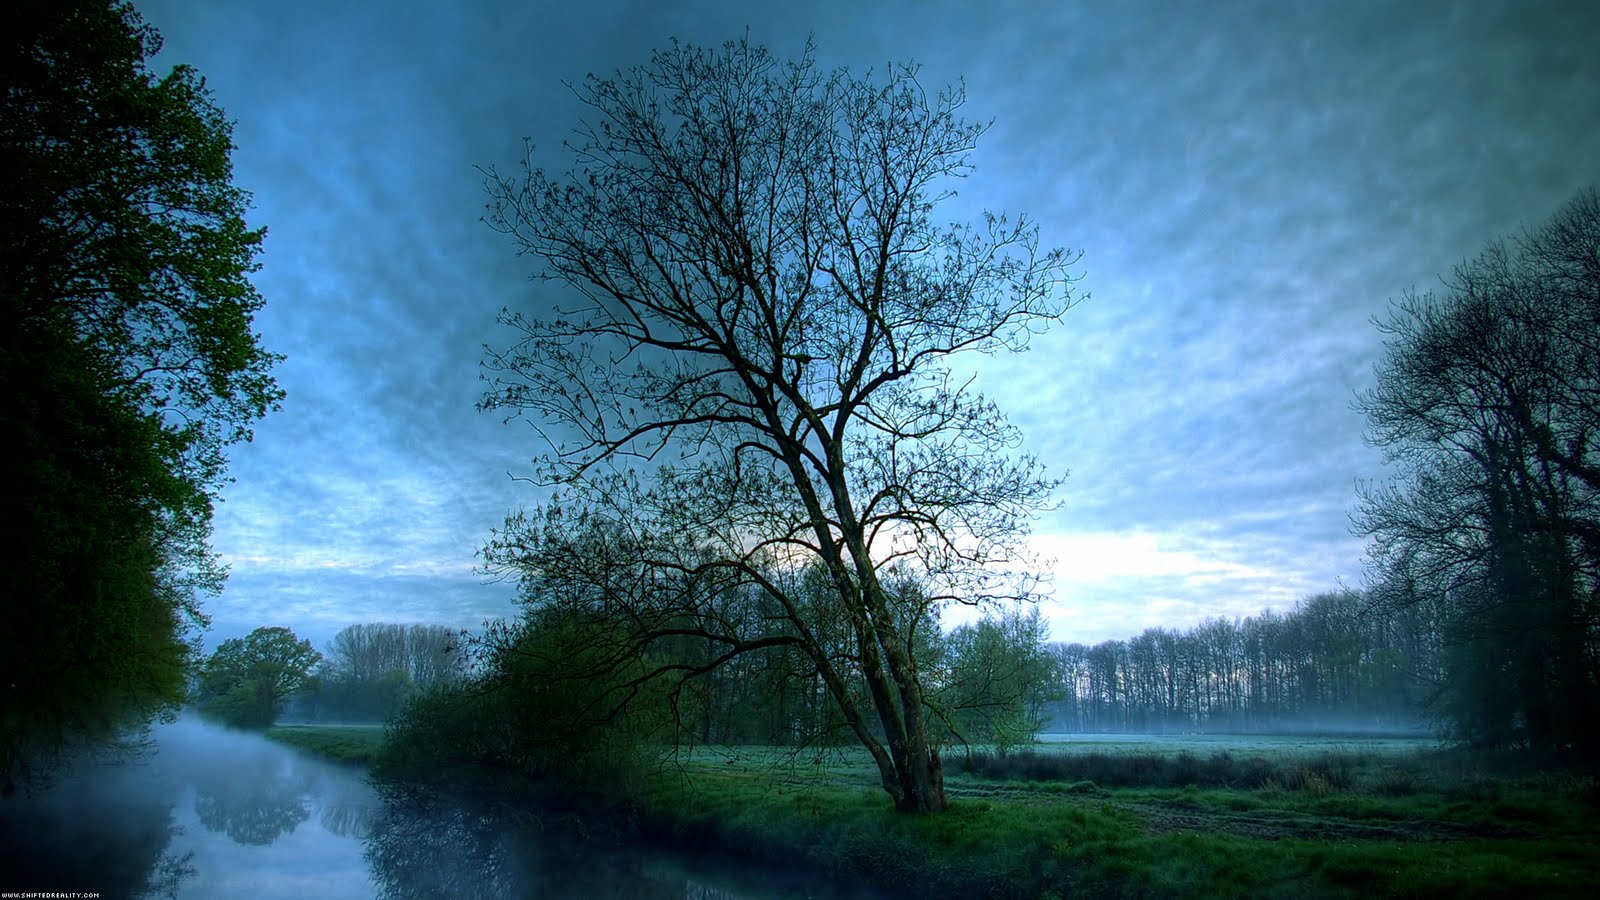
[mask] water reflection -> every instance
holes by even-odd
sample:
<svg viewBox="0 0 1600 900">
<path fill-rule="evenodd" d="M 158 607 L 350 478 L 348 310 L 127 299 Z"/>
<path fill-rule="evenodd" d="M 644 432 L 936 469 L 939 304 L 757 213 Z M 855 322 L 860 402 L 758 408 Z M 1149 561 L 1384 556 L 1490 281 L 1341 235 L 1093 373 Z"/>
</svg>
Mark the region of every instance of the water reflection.
<svg viewBox="0 0 1600 900">
<path fill-rule="evenodd" d="M 826 886 L 793 873 L 726 862 L 696 862 L 634 846 L 608 846 L 572 838 L 555 828 L 542 828 L 537 820 L 499 804 L 398 795 L 389 797 L 368 835 L 367 856 L 382 897 L 392 900 L 421 900 L 425 898 L 460 898 L 464 900 L 501 900 L 505 898 L 621 898 L 625 900 L 783 900 L 803 897 L 862 900 L 876 895 L 867 892 Z"/>
<path fill-rule="evenodd" d="M 258 759 L 252 771 L 214 772 L 194 782 L 195 797 L 194 810 L 201 824 L 211 831 L 225 834 L 240 844 L 265 846 L 290 833 L 311 815 L 305 797 L 306 787 L 279 766 L 266 766 Z"/>
<path fill-rule="evenodd" d="M 186 880 L 194 879 L 200 872 L 192 863 L 194 854 L 192 850 L 179 857 L 166 852 L 160 856 L 149 875 L 145 896 L 151 900 L 177 900 L 180 888 Z"/>
<path fill-rule="evenodd" d="M 172 794 L 151 783 L 139 766 L 111 763 L 93 756 L 67 762 L 49 788 L 0 798 L 0 889 L 7 891 L 99 892 L 104 897 L 139 897 L 169 843 L 174 829 Z"/>
<path fill-rule="evenodd" d="M 383 896 L 392 900 L 419 900 L 443 897 L 482 900 L 536 896 L 543 898 L 621 898 L 625 900 L 679 900 L 690 897 L 723 900 L 740 900 L 734 893 L 708 892 L 671 873 L 653 873 L 640 853 L 607 850 L 541 830 L 525 818 L 493 805 L 394 797 L 386 806 L 369 837 L 367 854 Z"/>
<path fill-rule="evenodd" d="M 499 804 L 409 796 L 379 797 L 359 769 L 325 763 L 253 735 L 225 731 L 195 722 L 180 722 L 154 730 L 158 751 L 136 761 L 84 758 L 67 767 L 55 785 L 32 795 L 0 796 L 0 891 L 98 892 L 102 897 L 195 898 L 246 896 L 254 898 L 494 898 L 539 897 L 650 900 L 759 900 L 806 897 L 865 897 L 799 881 L 795 873 L 677 857 L 633 847 L 615 847 L 563 837 L 560 829 Z"/>
<path fill-rule="evenodd" d="M 95 891 L 106 897 L 370 897 L 376 892 L 363 857 L 363 839 L 378 801 L 359 770 L 323 763 L 253 735 L 229 732 L 189 720 L 153 729 L 155 751 L 135 760 L 86 757 L 69 763 L 54 784 L 31 794 L 0 798 L 0 890 Z"/>
</svg>

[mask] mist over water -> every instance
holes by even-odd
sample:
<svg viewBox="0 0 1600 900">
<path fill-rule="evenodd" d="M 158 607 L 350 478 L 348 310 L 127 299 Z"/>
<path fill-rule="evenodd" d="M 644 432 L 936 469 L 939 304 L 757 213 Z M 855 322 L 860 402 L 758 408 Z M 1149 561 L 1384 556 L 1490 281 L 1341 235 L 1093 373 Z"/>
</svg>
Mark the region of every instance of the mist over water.
<svg viewBox="0 0 1600 900">
<path fill-rule="evenodd" d="M 385 796 L 366 781 L 363 769 L 324 762 L 262 738 L 186 719 L 152 728 L 152 749 L 136 756 L 85 756 L 66 766 L 49 786 L 0 798 L 0 891 L 98 892 L 101 897 L 194 898 L 419 898 L 610 897 L 715 900 L 797 897 L 866 898 L 868 892 L 824 890 L 789 873 L 722 860 L 710 862 L 627 847 L 606 847 L 574 841 L 540 825 L 537 815 L 501 805 Z"/>
<path fill-rule="evenodd" d="M 69 764 L 51 786 L 0 802 L 0 839 L 5 847 L 4 890 L 95 891 L 108 896 L 195 897 L 215 896 L 368 898 L 376 894 L 363 853 L 366 834 L 381 804 L 360 771 L 306 757 L 251 734 L 227 731 L 187 719 L 152 729 L 153 750 L 131 759 L 88 755 Z"/>
</svg>

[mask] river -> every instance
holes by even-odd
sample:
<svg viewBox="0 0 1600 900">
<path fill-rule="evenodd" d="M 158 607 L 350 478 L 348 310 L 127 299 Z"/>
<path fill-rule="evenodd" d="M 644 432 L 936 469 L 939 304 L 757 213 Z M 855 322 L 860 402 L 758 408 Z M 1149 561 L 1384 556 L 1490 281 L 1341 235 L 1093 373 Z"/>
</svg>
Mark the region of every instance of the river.
<svg viewBox="0 0 1600 900">
<path fill-rule="evenodd" d="M 329 763 L 254 735 L 224 730 L 191 719 L 154 727 L 144 752 L 82 759 L 62 772 L 48 788 L 0 798 L 0 891 L 97 892 L 99 897 L 194 898 L 419 898 L 609 897 L 714 900 L 760 900 L 801 897 L 864 898 L 869 894 L 798 883 L 796 873 L 699 860 L 635 848 L 605 849 L 541 831 L 534 816 L 456 803 L 417 804 L 380 796 L 359 768 Z"/>
</svg>

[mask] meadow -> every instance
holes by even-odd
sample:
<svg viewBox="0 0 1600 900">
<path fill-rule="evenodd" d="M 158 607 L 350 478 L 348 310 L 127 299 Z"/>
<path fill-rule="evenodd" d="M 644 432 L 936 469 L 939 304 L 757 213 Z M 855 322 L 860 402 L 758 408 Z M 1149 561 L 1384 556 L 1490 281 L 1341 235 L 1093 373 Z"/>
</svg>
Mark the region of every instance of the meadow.
<svg viewBox="0 0 1600 900">
<path fill-rule="evenodd" d="M 265 732 L 266 738 L 336 761 L 366 766 L 373 763 L 382 745 L 384 734 L 384 725 L 287 724 L 274 726 Z"/>
<path fill-rule="evenodd" d="M 1524 757 L 1445 750 L 1428 741 L 1214 736 L 1088 736 L 1082 740 L 1053 740 L 1004 755 L 985 748 L 947 750 L 945 761 L 950 810 L 944 815 L 906 816 L 892 812 L 865 752 L 846 748 L 701 747 L 670 753 L 626 814 L 633 833 L 655 842 L 793 866 L 798 860 L 834 879 L 925 897 L 1208 896 L 1590 896 L 1600 879 L 1600 787 L 1593 773 L 1533 765 Z M 270 736 L 311 749 L 326 747 L 351 760 L 350 743 L 364 741 L 375 752 L 382 732 L 343 729 L 317 740 L 314 726 L 276 729 Z"/>
</svg>

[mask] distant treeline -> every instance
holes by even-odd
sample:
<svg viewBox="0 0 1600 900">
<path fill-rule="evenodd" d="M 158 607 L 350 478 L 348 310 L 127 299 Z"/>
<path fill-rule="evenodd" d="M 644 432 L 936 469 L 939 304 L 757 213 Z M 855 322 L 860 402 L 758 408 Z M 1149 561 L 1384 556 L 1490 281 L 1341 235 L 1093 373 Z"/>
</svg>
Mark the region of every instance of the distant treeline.
<svg viewBox="0 0 1600 900">
<path fill-rule="evenodd" d="M 1107 640 L 1095 646 L 1062 642 L 1050 646 L 1057 683 L 1046 706 L 1045 730 L 1093 732 L 1120 731 L 1157 732 L 1207 731 L 1230 732 L 1323 730 L 1420 730 L 1426 726 L 1423 710 L 1437 683 L 1441 635 L 1422 607 L 1394 613 L 1379 611 L 1364 594 L 1347 591 L 1310 596 L 1285 615 L 1270 611 L 1241 619 L 1212 618 L 1188 630 L 1152 628 L 1128 640 Z"/>
<path fill-rule="evenodd" d="M 438 625 L 376 623 L 347 626 L 335 636 L 308 687 L 296 696 L 285 717 L 290 720 L 340 722 L 383 722 L 395 714 L 408 699 L 421 690 L 454 683 L 466 675 L 471 661 L 459 631 Z"/>
</svg>

